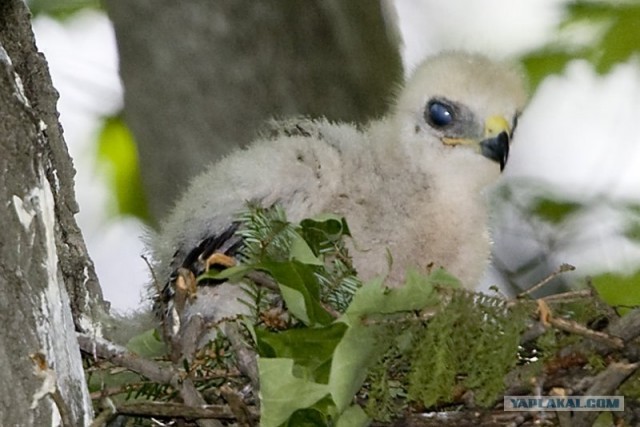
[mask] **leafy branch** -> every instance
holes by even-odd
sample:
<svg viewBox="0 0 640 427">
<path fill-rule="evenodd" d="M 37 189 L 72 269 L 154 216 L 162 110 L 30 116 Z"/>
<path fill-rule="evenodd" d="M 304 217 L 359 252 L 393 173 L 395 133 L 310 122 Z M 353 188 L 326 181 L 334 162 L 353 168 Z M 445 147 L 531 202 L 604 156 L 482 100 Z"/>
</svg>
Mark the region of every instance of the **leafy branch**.
<svg viewBox="0 0 640 427">
<path fill-rule="evenodd" d="M 458 281 L 440 269 L 424 274 L 408 270 L 403 287 L 389 288 L 379 279 L 360 285 L 348 255 L 349 229 L 343 217 L 327 216 L 304 220 L 299 224 L 290 224 L 281 209 L 251 206 L 240 217 L 239 232 L 245 244 L 238 266 L 205 272 L 201 279 L 226 280 L 248 288 L 244 304 L 250 306 L 248 313 L 210 323 L 196 316 L 182 325 L 177 336 L 168 346 L 177 346 L 171 359 L 152 360 L 94 337 L 79 336 L 81 348 L 89 354 L 168 386 L 147 394 L 157 405 L 116 400 L 116 413 L 183 418 L 201 423 L 255 425 L 258 412 L 261 426 L 365 426 L 372 420 L 388 423 L 414 419 L 415 414 L 446 411 L 460 422 L 460 414 L 483 426 L 482 416 L 494 423 L 505 393 L 520 394 L 546 393 L 562 384 L 566 393 L 616 392 L 637 370 L 640 353 L 633 342 L 640 332 L 640 311 L 621 318 L 590 289 L 533 301 L 527 292 L 514 300 L 460 289 Z M 211 327 L 218 331 L 209 345 L 202 348 L 202 338 Z M 581 415 L 572 420 L 583 424 L 592 418 Z M 188 310 L 190 301 L 187 297 L 183 310 Z M 521 419 L 535 421 L 529 414 Z M 546 286 L 545 279 L 537 287 Z"/>
</svg>

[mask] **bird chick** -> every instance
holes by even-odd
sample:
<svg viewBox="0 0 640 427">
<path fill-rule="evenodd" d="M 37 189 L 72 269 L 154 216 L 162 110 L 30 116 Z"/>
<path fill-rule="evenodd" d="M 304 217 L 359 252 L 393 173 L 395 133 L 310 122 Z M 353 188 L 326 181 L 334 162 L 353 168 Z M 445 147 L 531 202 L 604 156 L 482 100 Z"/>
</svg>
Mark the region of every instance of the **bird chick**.
<svg viewBox="0 0 640 427">
<path fill-rule="evenodd" d="M 360 278 L 366 280 L 384 274 L 389 284 L 401 284 L 407 267 L 426 269 L 430 266 L 443 266 L 470 289 L 477 284 L 489 259 L 488 209 L 483 191 L 497 180 L 506 163 L 516 120 L 527 99 L 521 74 L 505 64 L 494 62 L 482 56 L 462 53 L 445 53 L 426 60 L 400 90 L 397 99 L 388 116 L 361 129 L 351 124 L 335 124 L 325 120 L 291 120 L 277 125 L 270 134 L 218 161 L 193 181 L 151 242 L 156 274 L 166 279 L 204 253 L 218 252 L 232 257 L 241 244 L 230 226 L 249 201 L 264 206 L 280 204 L 292 222 L 326 212 L 342 215 L 347 219 L 355 244 L 350 251 Z M 390 268 L 387 253 L 391 254 L 393 261 Z"/>
</svg>

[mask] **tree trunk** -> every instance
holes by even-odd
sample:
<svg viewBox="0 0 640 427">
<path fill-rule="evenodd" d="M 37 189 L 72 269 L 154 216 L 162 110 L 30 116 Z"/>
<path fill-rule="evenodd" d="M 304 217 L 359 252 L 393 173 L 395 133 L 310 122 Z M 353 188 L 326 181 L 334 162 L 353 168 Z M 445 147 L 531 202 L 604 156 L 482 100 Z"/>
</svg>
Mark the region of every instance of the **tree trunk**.
<svg viewBox="0 0 640 427">
<path fill-rule="evenodd" d="M 397 41 L 386 25 L 381 3 L 374 0 L 229 0 L 225 1 L 193 0 L 178 2 L 170 0 L 108 0 L 106 4 L 115 26 L 120 56 L 120 70 L 125 88 L 125 115 L 138 144 L 143 182 L 152 216 L 160 220 L 188 179 L 232 149 L 246 144 L 255 138 L 259 125 L 269 118 L 295 115 L 324 116 L 332 120 L 362 122 L 384 113 L 394 86 L 401 78 L 401 64 Z"/>
<path fill-rule="evenodd" d="M 74 216 L 78 209 L 73 190 L 74 170 L 64 141 L 56 110 L 57 92 L 53 89 L 46 62 L 35 46 L 28 10 L 22 0 L 4 0 L 0 5 L 0 204 L 6 208 L 0 211 L 0 225 L 2 232 L 0 243 L 0 318 L 0 390 L 0 425 L 87 425 L 93 416 L 75 332 L 76 328 L 91 332 L 93 320 L 102 310 L 102 298 L 97 280 Z"/>
</svg>

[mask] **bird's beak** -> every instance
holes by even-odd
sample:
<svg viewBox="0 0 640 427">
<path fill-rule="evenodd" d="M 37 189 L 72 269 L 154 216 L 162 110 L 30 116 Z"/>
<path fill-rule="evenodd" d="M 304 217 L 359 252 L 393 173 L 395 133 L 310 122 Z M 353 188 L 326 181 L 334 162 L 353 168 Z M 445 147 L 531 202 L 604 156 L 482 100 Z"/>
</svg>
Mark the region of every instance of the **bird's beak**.
<svg viewBox="0 0 640 427">
<path fill-rule="evenodd" d="M 484 156 L 499 163 L 501 172 L 504 168 L 508 159 L 510 140 L 511 130 L 508 122 L 501 116 L 492 116 L 487 119 L 485 123 L 484 135 L 484 139 L 479 143 L 481 152 Z"/>
<path fill-rule="evenodd" d="M 478 147 L 481 154 L 486 157 L 499 163 L 502 172 L 506 164 L 509 152 L 511 129 L 509 124 L 505 118 L 501 116 L 491 116 L 486 120 L 484 130 L 484 137 L 481 141 L 471 138 L 457 138 L 443 137 L 441 140 L 443 144 L 452 146 L 461 145 L 468 145 Z"/>
</svg>

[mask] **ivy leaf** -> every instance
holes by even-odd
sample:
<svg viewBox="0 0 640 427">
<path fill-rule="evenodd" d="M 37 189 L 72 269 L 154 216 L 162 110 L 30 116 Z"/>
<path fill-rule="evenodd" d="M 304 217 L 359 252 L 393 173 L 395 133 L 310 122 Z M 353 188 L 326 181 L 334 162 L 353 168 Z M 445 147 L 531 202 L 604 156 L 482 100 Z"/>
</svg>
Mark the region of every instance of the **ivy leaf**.
<svg viewBox="0 0 640 427">
<path fill-rule="evenodd" d="M 339 411 L 346 409 L 351 403 L 353 397 L 366 377 L 369 368 L 388 348 L 378 340 L 384 326 L 374 321 L 382 314 L 403 313 L 438 306 L 440 301 L 438 294 L 434 290 L 435 285 L 457 287 L 459 282 L 443 270 L 439 269 L 428 275 L 423 275 L 413 270 L 408 270 L 406 282 L 401 287 L 390 289 L 384 286 L 381 278 L 364 285 L 355 294 L 351 304 L 340 320 L 350 326 L 334 352 L 329 383 L 332 397 Z"/>
<path fill-rule="evenodd" d="M 345 410 L 340 416 L 336 424 L 336 427 L 364 427 L 368 425 L 370 421 L 363 409 L 357 405 L 352 405 Z"/>
<path fill-rule="evenodd" d="M 260 375 L 261 393 L 261 427 L 278 427 L 287 421 L 295 411 L 311 407 L 329 394 L 329 387 L 325 384 L 320 384 L 299 378 L 293 374 L 294 363 L 293 359 L 273 358 L 258 358 L 258 366 Z"/>
<path fill-rule="evenodd" d="M 428 275 L 423 274 L 414 269 L 409 269 L 406 274 L 405 282 L 402 286 L 395 288 L 384 287 L 381 278 L 363 286 L 358 290 L 345 314 L 351 319 L 368 314 L 384 314 L 408 311 L 419 310 L 429 306 L 437 305 L 439 300 L 438 296 L 434 291 L 434 285 L 449 287 L 459 287 L 459 281 L 452 276 L 443 269 L 437 269 Z"/>
<path fill-rule="evenodd" d="M 285 425 L 287 427 L 328 427 L 329 423 L 327 418 L 325 414 L 321 411 L 317 409 L 313 408 L 308 408 L 304 409 L 300 409 L 294 412 L 291 416 L 288 421 Z"/>
<path fill-rule="evenodd" d="M 347 327 L 344 323 L 336 323 L 320 328 L 293 329 L 276 333 L 263 330 L 255 330 L 258 341 L 258 348 L 262 357 L 269 357 L 288 358 L 293 360 L 296 366 L 303 367 L 315 382 L 324 383 L 328 382 L 333 352 L 346 331 Z"/>
<path fill-rule="evenodd" d="M 349 228 L 345 219 L 339 216 L 330 214 L 322 214 L 309 219 L 305 219 L 300 222 L 300 233 L 305 240 L 316 255 L 320 255 L 326 249 L 345 236 L 351 236 Z"/>
<path fill-rule="evenodd" d="M 296 233 L 291 243 L 290 251 L 291 259 L 298 261 L 304 264 L 314 265 L 319 266 L 325 266 L 322 260 L 318 258 L 307 242 L 300 234 Z"/>
<path fill-rule="evenodd" d="M 256 266 L 256 268 L 266 271 L 278 282 L 281 293 L 287 305 L 288 310 L 297 318 L 307 325 L 327 325 L 335 319 L 320 305 L 319 285 L 312 266 L 295 261 L 285 262 L 269 261 L 265 261 Z"/>
<path fill-rule="evenodd" d="M 313 217 L 302 220 L 300 224 L 302 228 L 309 229 L 313 228 L 324 231 L 328 235 L 337 238 L 343 236 L 351 236 L 351 234 L 345 218 L 334 214 L 324 213 Z"/>
</svg>

